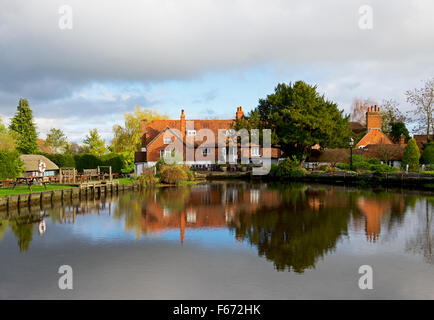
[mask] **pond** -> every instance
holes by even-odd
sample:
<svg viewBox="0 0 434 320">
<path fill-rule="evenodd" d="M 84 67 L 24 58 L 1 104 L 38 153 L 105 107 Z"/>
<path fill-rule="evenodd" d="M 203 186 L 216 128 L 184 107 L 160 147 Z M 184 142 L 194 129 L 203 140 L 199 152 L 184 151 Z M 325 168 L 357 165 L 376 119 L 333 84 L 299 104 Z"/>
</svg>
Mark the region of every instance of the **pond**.
<svg viewBox="0 0 434 320">
<path fill-rule="evenodd" d="M 51 204 L 47 207 L 12 212 L 0 221 L 0 298 L 61 299 L 119 298 L 146 299 L 383 299 L 387 298 L 434 299 L 434 229 L 433 225 L 434 195 L 412 191 L 379 190 L 374 191 L 340 186 L 296 184 L 234 182 L 212 182 L 180 187 L 161 188 L 139 192 L 127 192 L 99 199 L 90 199 Z M 59 266 L 69 265 L 72 271 L 73 289 L 64 291 L 59 288 Z M 373 288 L 362 290 L 359 286 L 360 266 L 371 266 Z"/>
</svg>

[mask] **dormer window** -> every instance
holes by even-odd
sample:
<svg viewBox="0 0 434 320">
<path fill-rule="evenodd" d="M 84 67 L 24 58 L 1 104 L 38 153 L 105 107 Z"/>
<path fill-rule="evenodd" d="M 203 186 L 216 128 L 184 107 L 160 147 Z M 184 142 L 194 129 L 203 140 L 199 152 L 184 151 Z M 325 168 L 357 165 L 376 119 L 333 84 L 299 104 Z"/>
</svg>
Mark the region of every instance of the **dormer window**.
<svg viewBox="0 0 434 320">
<path fill-rule="evenodd" d="M 196 136 L 196 130 L 187 130 L 187 136 Z"/>
<path fill-rule="evenodd" d="M 170 137 L 168 138 L 164 138 L 164 144 L 171 144 L 172 143 L 172 139 Z"/>
</svg>

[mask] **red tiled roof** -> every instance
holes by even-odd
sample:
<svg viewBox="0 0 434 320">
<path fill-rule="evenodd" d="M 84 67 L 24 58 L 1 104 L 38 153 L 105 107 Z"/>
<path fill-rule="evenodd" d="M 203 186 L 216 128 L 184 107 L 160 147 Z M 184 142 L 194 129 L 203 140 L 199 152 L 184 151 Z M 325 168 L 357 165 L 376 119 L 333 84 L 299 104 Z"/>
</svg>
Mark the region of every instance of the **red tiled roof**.
<svg viewBox="0 0 434 320">
<path fill-rule="evenodd" d="M 402 160 L 403 153 L 406 146 L 405 144 L 371 144 L 360 150 L 355 150 L 355 154 L 359 154 L 379 159 L 384 161 L 388 160 L 389 161 L 396 160 L 398 161 Z"/>
<path fill-rule="evenodd" d="M 181 130 L 181 120 L 153 120 L 147 124 L 147 138 L 145 144 L 147 145 L 161 132 L 168 127 L 174 129 Z M 207 129 L 211 130 L 214 134 L 216 139 L 218 139 L 218 129 L 230 129 L 234 123 L 234 120 L 230 119 L 228 120 L 186 120 L 186 123 L 193 122 L 194 130 Z M 187 129 L 191 129 L 188 126 Z"/>
<path fill-rule="evenodd" d="M 368 133 L 357 143 L 356 148 L 357 148 L 373 144 L 393 144 L 391 140 L 380 130 L 376 129 L 372 129 L 368 131 Z"/>
<path fill-rule="evenodd" d="M 428 143 L 428 140 L 432 140 L 434 139 L 434 135 L 430 135 L 428 138 L 428 136 L 424 134 L 425 135 L 414 135 L 414 139 L 415 139 L 421 153 L 423 152 L 424 144 Z"/>
</svg>

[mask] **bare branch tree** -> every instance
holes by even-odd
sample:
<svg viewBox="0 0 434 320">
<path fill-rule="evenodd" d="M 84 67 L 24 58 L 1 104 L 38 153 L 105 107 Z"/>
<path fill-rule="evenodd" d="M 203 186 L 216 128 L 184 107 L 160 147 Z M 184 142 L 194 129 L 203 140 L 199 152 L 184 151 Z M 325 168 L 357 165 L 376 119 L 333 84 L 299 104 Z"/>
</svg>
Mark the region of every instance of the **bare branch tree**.
<svg viewBox="0 0 434 320">
<path fill-rule="evenodd" d="M 382 131 L 387 134 L 390 134 L 392 128 L 392 124 L 397 122 L 401 122 L 405 123 L 407 121 L 407 117 L 399 110 L 399 103 L 393 99 L 384 99 L 382 102 L 381 110 L 382 118 Z"/>
<path fill-rule="evenodd" d="M 365 125 L 366 123 L 366 112 L 368 107 L 377 104 L 374 100 L 369 98 L 367 99 L 355 98 L 351 107 L 352 112 L 351 116 L 351 120 L 355 122 L 359 122 L 360 124 Z"/>
<path fill-rule="evenodd" d="M 416 88 L 412 90 L 406 91 L 407 101 L 416 106 L 416 110 L 414 112 L 416 116 L 415 122 L 419 125 L 414 131 L 417 132 L 425 131 L 428 137 L 432 132 L 433 123 L 434 99 L 434 78 L 426 81 L 423 88 Z"/>
</svg>

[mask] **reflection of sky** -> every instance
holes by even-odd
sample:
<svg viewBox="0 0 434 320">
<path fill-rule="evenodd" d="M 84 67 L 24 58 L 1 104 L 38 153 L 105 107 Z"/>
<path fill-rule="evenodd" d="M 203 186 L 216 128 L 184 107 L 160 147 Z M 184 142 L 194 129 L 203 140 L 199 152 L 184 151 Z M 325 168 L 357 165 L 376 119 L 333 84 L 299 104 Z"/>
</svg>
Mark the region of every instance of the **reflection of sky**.
<svg viewBox="0 0 434 320">
<path fill-rule="evenodd" d="M 57 223 L 53 224 L 47 221 L 47 232 L 42 236 L 51 238 L 57 242 L 70 237 L 77 238 L 82 242 L 100 243 L 111 242 L 125 242 L 138 240 L 167 241 L 180 242 L 180 229 L 178 228 L 163 230 L 153 233 L 142 234 L 137 240 L 135 230 L 125 231 L 125 222 L 123 217 L 119 220 L 109 216 L 107 212 L 101 211 L 100 214 L 78 215 L 76 219 L 75 224 L 71 223 Z M 234 243 L 238 243 L 235 238 L 235 235 L 227 228 L 207 228 L 193 229 L 187 227 L 185 231 L 185 243 L 194 243 L 205 247 L 226 246 L 234 246 Z M 63 234 L 61 238 L 54 237 L 59 231 Z"/>
</svg>

